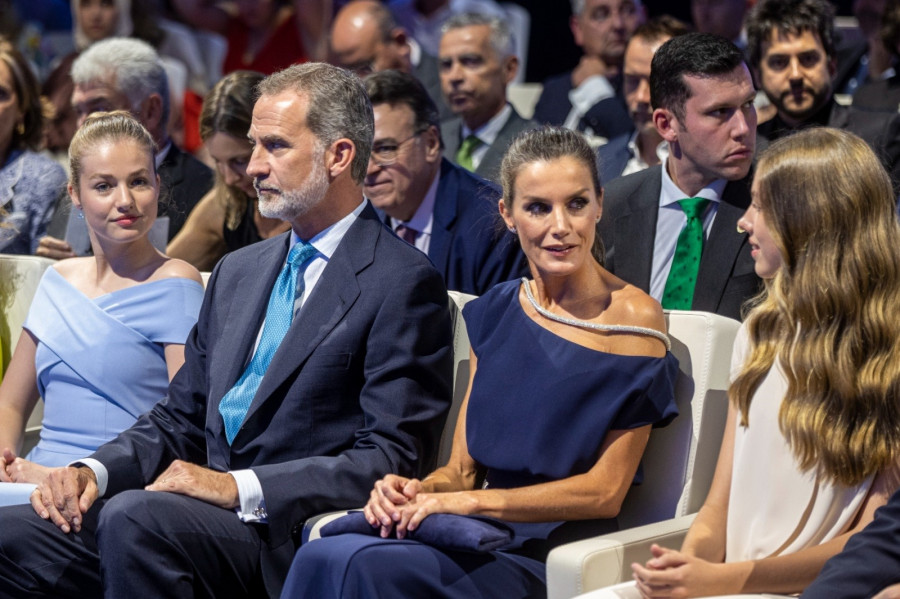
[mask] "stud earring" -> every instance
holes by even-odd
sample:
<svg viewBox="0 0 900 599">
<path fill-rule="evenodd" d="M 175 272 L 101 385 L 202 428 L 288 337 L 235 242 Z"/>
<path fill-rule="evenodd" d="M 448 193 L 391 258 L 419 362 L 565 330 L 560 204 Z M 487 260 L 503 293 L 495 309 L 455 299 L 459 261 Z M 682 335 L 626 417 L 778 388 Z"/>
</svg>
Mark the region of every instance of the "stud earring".
<svg viewBox="0 0 900 599">
<path fill-rule="evenodd" d="M 736 229 L 738 234 L 743 234 L 747 232 L 739 225 L 738 224 Z"/>
<path fill-rule="evenodd" d="M 22 136 L 25 132 L 25 126 L 23 121 L 20 121 L 17 125 L 16 130 L 18 135 Z"/>
<path fill-rule="evenodd" d="M 517 232 L 517 230 L 515 226 L 510 226 L 512 227 L 508 227 L 508 229 L 511 233 L 516 234 Z"/>
</svg>

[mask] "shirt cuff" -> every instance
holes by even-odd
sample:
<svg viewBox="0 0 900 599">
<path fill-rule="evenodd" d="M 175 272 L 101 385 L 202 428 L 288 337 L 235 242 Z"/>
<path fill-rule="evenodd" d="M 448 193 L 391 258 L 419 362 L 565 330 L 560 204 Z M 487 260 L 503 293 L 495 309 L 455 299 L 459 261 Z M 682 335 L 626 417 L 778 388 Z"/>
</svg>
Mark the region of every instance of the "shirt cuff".
<svg viewBox="0 0 900 599">
<path fill-rule="evenodd" d="M 108 471 L 105 466 L 96 459 L 88 458 L 84 458 L 67 464 L 67 466 L 73 467 L 86 466 L 94 472 L 98 489 L 98 497 L 104 497 L 108 484 Z"/>
<path fill-rule="evenodd" d="M 595 75 L 585 79 L 579 86 L 569 92 L 569 98 L 572 105 L 582 116 L 588 112 L 588 110 L 601 101 L 615 96 L 615 90 L 605 77 L 599 75 Z"/>
<path fill-rule="evenodd" d="M 263 523 L 267 522 L 267 515 L 262 488 L 257 475 L 249 469 L 228 472 L 234 479 L 238 488 L 240 508 L 236 510 L 239 517 L 243 522 L 256 522 Z"/>
</svg>

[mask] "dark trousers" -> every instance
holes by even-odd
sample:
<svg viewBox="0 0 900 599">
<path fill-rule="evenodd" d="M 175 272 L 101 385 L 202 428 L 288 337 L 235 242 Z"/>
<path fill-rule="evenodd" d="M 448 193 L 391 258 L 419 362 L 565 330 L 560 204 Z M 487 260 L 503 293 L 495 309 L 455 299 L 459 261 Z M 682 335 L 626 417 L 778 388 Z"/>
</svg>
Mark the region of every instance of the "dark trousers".
<svg viewBox="0 0 900 599">
<path fill-rule="evenodd" d="M 101 597 L 127 599 L 139 597 L 257 597 L 266 595 L 260 572 L 260 553 L 266 550 L 255 527 L 241 522 L 235 513 L 182 495 L 135 490 L 124 492 L 106 501 L 98 501 L 85 516 L 82 530 L 77 534 L 64 534 L 53 524 L 38 517 L 30 505 L 0 508 L 0 597 L 20 599 L 31 597 Z"/>
</svg>

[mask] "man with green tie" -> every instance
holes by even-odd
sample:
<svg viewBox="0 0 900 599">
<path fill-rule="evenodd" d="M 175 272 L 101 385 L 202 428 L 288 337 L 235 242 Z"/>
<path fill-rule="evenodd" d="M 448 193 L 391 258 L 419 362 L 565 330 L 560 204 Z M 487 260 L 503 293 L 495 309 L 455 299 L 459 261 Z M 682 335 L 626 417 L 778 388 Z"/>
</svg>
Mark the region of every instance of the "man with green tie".
<svg viewBox="0 0 900 599">
<path fill-rule="evenodd" d="M 702 310 L 740 319 L 742 303 L 760 290 L 761 283 L 755 272 L 747 235 L 736 227 L 737 220 L 750 204 L 750 170 L 754 154 L 757 119 L 753 102 L 756 92 L 742 53 L 730 41 L 715 35 L 696 33 L 675 37 L 661 46 L 652 59 L 650 79 L 652 118 L 659 135 L 667 142 L 669 153 L 663 164 L 613 181 L 605 188 L 604 213 L 597 228 L 607 249 L 606 267 L 618 276 L 648 292 L 667 309 Z"/>
<path fill-rule="evenodd" d="M 444 156 L 470 171 L 496 182 L 502 157 L 513 138 L 521 132 L 539 126 L 535 122 L 522 118 L 507 101 L 506 87 L 514 78 L 518 69 L 518 60 L 514 53 L 513 39 L 508 25 L 499 19 L 473 13 L 464 13 L 453 17 L 444 24 L 438 60 L 442 90 L 447 104 L 456 117 L 441 123 L 441 134 L 445 144 Z"/>
</svg>

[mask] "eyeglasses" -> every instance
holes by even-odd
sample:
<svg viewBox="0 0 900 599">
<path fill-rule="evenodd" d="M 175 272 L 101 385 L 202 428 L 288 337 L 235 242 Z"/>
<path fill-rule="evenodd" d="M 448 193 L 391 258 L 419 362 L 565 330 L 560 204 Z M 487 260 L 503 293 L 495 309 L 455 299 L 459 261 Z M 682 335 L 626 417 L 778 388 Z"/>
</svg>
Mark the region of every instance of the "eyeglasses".
<svg viewBox="0 0 900 599">
<path fill-rule="evenodd" d="M 398 157 L 400 147 L 406 143 L 420 135 L 423 131 L 419 131 L 414 133 L 409 137 L 401 141 L 392 143 L 378 143 L 373 146 L 370 158 L 376 165 L 383 166 L 387 166 L 395 163 Z"/>
</svg>

